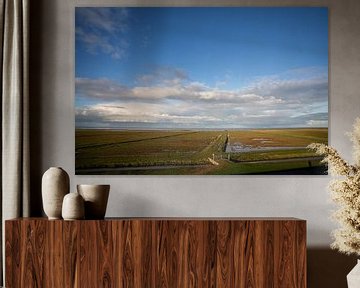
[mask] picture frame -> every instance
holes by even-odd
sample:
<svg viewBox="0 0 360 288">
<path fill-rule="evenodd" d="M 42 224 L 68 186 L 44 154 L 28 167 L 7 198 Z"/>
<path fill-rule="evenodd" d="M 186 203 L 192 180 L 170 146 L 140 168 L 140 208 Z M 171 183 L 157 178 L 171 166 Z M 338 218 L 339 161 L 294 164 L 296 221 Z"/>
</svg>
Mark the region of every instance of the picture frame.
<svg viewBox="0 0 360 288">
<path fill-rule="evenodd" d="M 312 142 L 327 143 L 328 95 L 328 12 L 326 7 L 75 7 L 75 105 L 76 109 L 75 158 L 76 174 L 108 174 L 183 175 L 206 174 L 212 175 L 249 174 L 326 174 L 326 168 L 321 162 L 321 158 L 305 147 Z M 133 17 L 130 24 L 129 13 Z"/>
</svg>

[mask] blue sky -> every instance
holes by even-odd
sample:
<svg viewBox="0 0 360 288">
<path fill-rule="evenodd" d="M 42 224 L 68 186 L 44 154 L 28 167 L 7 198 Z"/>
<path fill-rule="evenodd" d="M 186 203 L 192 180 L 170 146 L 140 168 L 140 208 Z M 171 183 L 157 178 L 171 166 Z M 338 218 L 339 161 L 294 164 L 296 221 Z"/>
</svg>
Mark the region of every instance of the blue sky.
<svg viewBox="0 0 360 288">
<path fill-rule="evenodd" d="M 291 127 L 327 126 L 328 108 L 328 8 L 208 8 L 121 8 L 77 7 L 76 12 L 76 54 L 76 127 L 121 128 L 229 128 Z"/>
</svg>

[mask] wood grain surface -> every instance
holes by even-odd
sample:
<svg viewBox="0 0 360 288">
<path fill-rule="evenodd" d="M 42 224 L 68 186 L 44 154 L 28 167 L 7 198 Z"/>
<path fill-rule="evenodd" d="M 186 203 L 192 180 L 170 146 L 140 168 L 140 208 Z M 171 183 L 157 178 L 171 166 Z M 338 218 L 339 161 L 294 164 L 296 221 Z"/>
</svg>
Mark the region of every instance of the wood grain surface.
<svg viewBox="0 0 360 288">
<path fill-rule="evenodd" d="M 242 288 L 263 287 L 306 288 L 306 221 L 294 219 L 220 219 L 171 219 L 161 218 L 94 220 L 70 221 L 54 220 L 50 221 L 40 218 L 24 218 L 6 221 L 6 287 L 83 287 L 87 288 L 112 287 L 182 287 L 238 287 Z"/>
</svg>

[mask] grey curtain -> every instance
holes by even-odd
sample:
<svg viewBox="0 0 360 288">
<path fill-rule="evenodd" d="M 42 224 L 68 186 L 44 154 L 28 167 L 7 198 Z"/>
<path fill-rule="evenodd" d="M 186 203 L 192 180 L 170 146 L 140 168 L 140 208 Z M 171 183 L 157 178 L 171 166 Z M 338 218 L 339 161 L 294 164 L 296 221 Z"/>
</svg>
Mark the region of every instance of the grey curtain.
<svg viewBox="0 0 360 288">
<path fill-rule="evenodd" d="M 29 216 L 29 122 L 28 68 L 29 16 L 29 0 L 0 0 L 0 20 L 1 41 L 0 45 L 1 59 L 1 94 L 2 147 L 1 159 L 2 161 L 2 169 L 1 174 L 2 188 L 1 192 L 2 208 L 1 220 L 2 224 L 2 267 L 1 271 L 4 271 L 5 256 L 4 253 L 4 220 L 24 216 Z"/>
</svg>

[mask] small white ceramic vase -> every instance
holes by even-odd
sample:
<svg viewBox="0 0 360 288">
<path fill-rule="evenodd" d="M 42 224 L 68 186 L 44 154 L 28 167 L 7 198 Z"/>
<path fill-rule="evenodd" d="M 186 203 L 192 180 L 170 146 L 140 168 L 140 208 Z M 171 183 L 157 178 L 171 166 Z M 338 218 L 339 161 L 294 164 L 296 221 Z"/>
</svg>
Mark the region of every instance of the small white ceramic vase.
<svg viewBox="0 0 360 288">
<path fill-rule="evenodd" d="M 356 265 L 355 266 L 349 273 L 347 276 L 347 280 L 348 288 L 359 288 L 360 286 L 360 260 L 358 260 Z"/>
<path fill-rule="evenodd" d="M 76 193 L 70 193 L 64 196 L 62 208 L 62 216 L 64 220 L 77 220 L 84 219 L 85 214 L 84 207 L 84 201 L 82 197 L 79 193 L 75 192 Z"/>
<path fill-rule="evenodd" d="M 102 219 L 105 217 L 110 188 L 110 185 L 95 185 L 81 184 L 77 185 L 77 189 L 78 193 L 82 196 L 85 202 L 85 219 Z"/>
<path fill-rule="evenodd" d="M 63 199 L 65 195 L 69 193 L 69 177 L 65 170 L 59 167 L 51 167 L 43 174 L 42 181 L 42 192 L 43 208 L 45 213 L 49 219 L 61 219 L 62 205 Z"/>
</svg>

